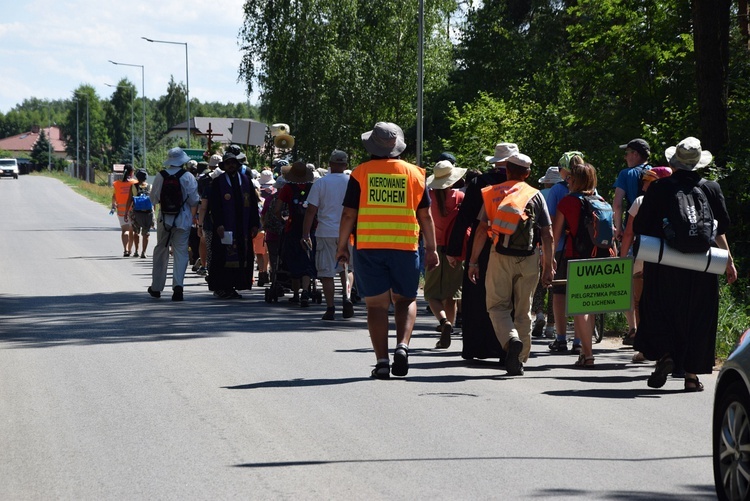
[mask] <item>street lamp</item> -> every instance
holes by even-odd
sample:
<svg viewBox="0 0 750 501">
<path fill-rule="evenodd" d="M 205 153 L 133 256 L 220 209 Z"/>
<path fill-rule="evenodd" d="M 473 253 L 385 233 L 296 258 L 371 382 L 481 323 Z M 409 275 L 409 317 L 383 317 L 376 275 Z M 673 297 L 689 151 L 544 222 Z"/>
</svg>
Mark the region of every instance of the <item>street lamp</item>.
<svg viewBox="0 0 750 501">
<path fill-rule="evenodd" d="M 130 64 L 124 63 L 115 62 L 111 60 L 107 60 L 111 63 L 115 65 L 129 66 L 132 67 L 140 67 L 142 71 L 142 90 L 143 112 L 143 169 L 146 170 L 146 159 L 147 155 L 146 140 L 146 109 L 145 86 L 145 69 L 143 65 Z"/>
<path fill-rule="evenodd" d="M 51 171 L 51 157 L 52 153 L 51 148 L 51 140 L 52 142 L 51 135 L 51 102 L 48 102 L 48 138 L 47 136 L 48 144 L 48 171 Z"/>
<path fill-rule="evenodd" d="M 134 98 L 134 91 L 132 87 L 121 86 L 113 85 L 105 83 L 106 86 L 113 88 L 128 88 L 131 92 L 131 153 L 131 163 L 135 163 L 134 156 L 134 108 L 133 104 Z"/>
<path fill-rule="evenodd" d="M 186 90 L 187 112 L 187 144 L 188 150 L 190 147 L 190 139 L 191 135 L 190 130 L 190 109 L 189 86 L 189 79 L 188 56 L 188 42 L 179 42 L 158 40 L 150 39 L 146 37 L 140 37 L 149 42 L 156 43 L 160 43 L 180 45 L 185 45 L 186 73 Z"/>
</svg>

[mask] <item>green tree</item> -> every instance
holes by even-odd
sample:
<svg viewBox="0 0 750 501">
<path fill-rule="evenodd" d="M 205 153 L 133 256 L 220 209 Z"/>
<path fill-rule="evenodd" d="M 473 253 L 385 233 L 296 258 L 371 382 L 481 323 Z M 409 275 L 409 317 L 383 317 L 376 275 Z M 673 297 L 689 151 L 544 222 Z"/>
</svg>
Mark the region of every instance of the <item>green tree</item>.
<svg viewBox="0 0 750 501">
<path fill-rule="evenodd" d="M 63 137 L 66 142 L 68 155 L 75 159 L 78 152 L 81 165 L 85 165 L 88 149 L 89 165 L 105 170 L 110 168 L 109 162 L 110 142 L 107 134 L 105 113 L 101 102 L 94 88 L 84 83 L 74 91 L 72 100 L 67 102 L 68 110 L 67 116 L 63 121 Z M 79 152 L 75 150 L 78 144 Z"/>
<path fill-rule="evenodd" d="M 184 83 L 176 83 L 173 76 L 170 76 L 170 80 L 168 86 L 166 95 L 161 97 L 157 104 L 157 108 L 163 116 L 166 122 L 167 128 L 172 127 L 180 123 L 185 122 L 186 118 L 186 89 Z"/>
<path fill-rule="evenodd" d="M 142 120 L 135 121 L 135 112 L 137 93 L 135 85 L 125 77 L 119 81 L 111 98 L 104 106 L 108 136 L 111 140 L 110 151 L 112 157 L 115 161 L 134 163 L 134 159 L 131 156 L 131 142 L 142 133 Z"/>
<path fill-rule="evenodd" d="M 359 135 L 379 120 L 397 122 L 408 134 L 413 132 L 416 116 L 417 3 L 398 0 L 385 0 L 375 3 L 356 0 L 281 0 L 274 2 L 247 0 L 245 4 L 245 21 L 239 38 L 244 54 L 240 72 L 250 93 L 256 85 L 261 91 L 261 116 L 270 122 L 287 122 L 297 139 L 296 152 L 298 156 L 313 160 L 322 157 L 336 146 L 354 152 L 353 163 L 362 152 Z M 455 8 L 454 0 L 434 0 L 426 3 L 425 30 L 427 40 L 425 60 L 431 62 L 426 66 L 425 85 L 428 89 L 436 81 L 444 80 L 452 65 L 450 46 L 446 21 Z M 413 138 L 406 143 L 413 149 Z"/>
<path fill-rule="evenodd" d="M 50 166 L 52 158 L 50 154 L 50 143 L 43 129 L 42 129 L 37 140 L 32 147 L 31 158 L 34 163 L 43 167 Z"/>
</svg>

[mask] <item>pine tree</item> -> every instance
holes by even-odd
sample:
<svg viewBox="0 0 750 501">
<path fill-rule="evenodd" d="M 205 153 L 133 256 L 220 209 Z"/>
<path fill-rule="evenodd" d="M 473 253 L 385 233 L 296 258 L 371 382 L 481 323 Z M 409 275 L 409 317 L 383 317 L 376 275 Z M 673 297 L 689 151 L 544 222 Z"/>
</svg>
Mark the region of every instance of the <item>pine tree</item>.
<svg viewBox="0 0 750 501">
<path fill-rule="evenodd" d="M 37 141 L 32 148 L 31 158 L 34 163 L 40 166 L 47 166 L 51 163 L 50 152 L 50 144 L 44 130 L 41 130 Z"/>
</svg>

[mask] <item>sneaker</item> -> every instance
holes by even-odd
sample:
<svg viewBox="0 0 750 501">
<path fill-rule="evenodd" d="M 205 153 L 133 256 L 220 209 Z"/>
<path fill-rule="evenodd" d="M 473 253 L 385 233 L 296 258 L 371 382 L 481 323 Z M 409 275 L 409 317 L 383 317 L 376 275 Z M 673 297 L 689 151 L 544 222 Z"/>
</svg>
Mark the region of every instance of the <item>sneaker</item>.
<svg viewBox="0 0 750 501">
<path fill-rule="evenodd" d="M 556 337 L 556 333 L 554 325 L 547 325 L 544 332 L 544 336 L 548 339 L 555 339 Z"/>
<path fill-rule="evenodd" d="M 299 300 L 299 295 L 295 293 L 292 297 L 287 300 L 291 303 L 299 303 L 300 299 Z"/>
<path fill-rule="evenodd" d="M 134 258 L 138 258 L 139 256 L 140 255 L 136 252 L 132 254 L 133 259 Z"/>
<path fill-rule="evenodd" d="M 140 256 L 142 258 L 146 258 L 146 256 L 145 252 L 142 252 Z"/>
<path fill-rule="evenodd" d="M 197 272 L 197 271 L 200 267 L 200 261 L 196 261 L 192 266 L 192 268 L 191 268 L 193 272 Z"/>
<path fill-rule="evenodd" d="M 123 257 L 128 257 L 130 256 L 130 252 L 126 251 L 123 252 Z"/>
<path fill-rule="evenodd" d="M 258 281 L 258 286 L 262 286 L 261 287 L 270 282 L 268 272 L 259 272 Z"/>
<path fill-rule="evenodd" d="M 148 290 L 148 292 L 151 297 L 156 298 L 160 298 L 162 292 L 158 291 L 153 290 L 149 285 Z"/>
<path fill-rule="evenodd" d="M 563 353 L 567 353 L 568 352 L 567 341 L 562 341 L 556 340 L 554 341 L 548 345 L 551 352 Z"/>
<path fill-rule="evenodd" d="M 543 330 L 546 326 L 546 322 L 544 318 L 539 319 L 535 320 L 534 325 L 532 331 L 532 337 L 539 338 L 543 336 Z"/>
<path fill-rule="evenodd" d="M 407 375 L 409 367 L 408 360 L 408 349 L 402 346 L 396 348 L 394 355 L 394 361 L 391 372 L 395 376 L 403 377 Z"/>
<path fill-rule="evenodd" d="M 302 291 L 300 299 L 300 306 L 303 307 L 308 307 L 309 305 L 309 295 L 308 291 Z"/>
<path fill-rule="evenodd" d="M 354 316 L 354 312 L 353 303 L 349 300 L 344 300 L 343 303 L 343 308 L 342 317 L 345 318 L 350 318 Z"/>
<path fill-rule="evenodd" d="M 574 355 L 580 355 L 582 352 L 581 344 L 579 342 L 578 344 L 574 343 L 571 348 L 570 353 Z"/>
<path fill-rule="evenodd" d="M 174 289 L 172 297 L 172 301 L 183 301 L 183 286 L 175 286 Z"/>
<path fill-rule="evenodd" d="M 200 276 L 206 276 L 207 274 L 207 269 L 204 267 L 200 267 L 196 273 Z"/>
<path fill-rule="evenodd" d="M 333 307 L 327 307 L 326 311 L 322 317 L 322 320 L 328 320 L 326 321 L 335 320 L 335 308 Z"/>
<path fill-rule="evenodd" d="M 524 374 L 522 363 L 519 358 L 520 354 L 523 349 L 523 342 L 518 338 L 514 337 L 509 341 L 505 364 L 507 375 L 512 376 L 520 376 Z"/>
</svg>

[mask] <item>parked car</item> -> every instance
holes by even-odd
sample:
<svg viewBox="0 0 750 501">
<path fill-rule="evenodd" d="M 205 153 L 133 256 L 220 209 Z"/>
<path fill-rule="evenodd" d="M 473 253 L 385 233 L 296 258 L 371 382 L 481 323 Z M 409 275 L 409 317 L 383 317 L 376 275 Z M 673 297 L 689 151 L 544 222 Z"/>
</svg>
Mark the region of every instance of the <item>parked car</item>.
<svg viewBox="0 0 750 501">
<path fill-rule="evenodd" d="M 14 158 L 0 158 L 0 176 L 14 177 L 14 179 L 18 179 L 19 174 L 18 161 Z"/>
<path fill-rule="evenodd" d="M 713 466 L 716 492 L 720 500 L 750 500 L 750 344 L 750 328 L 741 337 L 736 348 L 723 365 L 717 379 L 715 394 L 712 432 L 713 440 Z"/>
</svg>

